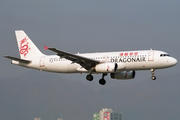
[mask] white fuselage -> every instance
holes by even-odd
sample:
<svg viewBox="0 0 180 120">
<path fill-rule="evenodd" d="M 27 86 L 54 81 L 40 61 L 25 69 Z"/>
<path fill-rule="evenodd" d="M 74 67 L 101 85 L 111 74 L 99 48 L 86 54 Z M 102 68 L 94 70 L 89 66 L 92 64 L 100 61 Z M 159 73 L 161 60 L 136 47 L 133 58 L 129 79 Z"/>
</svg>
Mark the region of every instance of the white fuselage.
<svg viewBox="0 0 180 120">
<path fill-rule="evenodd" d="M 120 66 L 124 66 L 124 69 L 121 69 L 121 71 L 140 70 L 160 69 L 161 69 L 173 66 L 177 63 L 177 60 L 175 58 L 171 57 L 166 53 L 161 51 L 153 50 L 143 50 L 139 51 L 128 51 L 112 52 L 92 53 L 81 54 L 77 54 L 77 55 L 85 57 L 103 62 L 108 62 L 117 63 L 119 67 Z M 44 71 L 62 73 L 86 73 L 90 71 L 88 71 L 80 66 L 80 65 L 76 63 L 72 63 L 72 61 L 60 57 L 56 55 L 52 55 L 48 56 L 44 55 L 45 56 L 39 56 L 31 58 L 29 58 L 27 59 L 32 61 L 31 63 L 27 65 L 23 64 L 20 64 L 15 61 L 12 61 L 13 64 L 18 64 L 21 66 L 36 69 Z M 97 73 L 99 72 L 94 72 Z"/>
</svg>

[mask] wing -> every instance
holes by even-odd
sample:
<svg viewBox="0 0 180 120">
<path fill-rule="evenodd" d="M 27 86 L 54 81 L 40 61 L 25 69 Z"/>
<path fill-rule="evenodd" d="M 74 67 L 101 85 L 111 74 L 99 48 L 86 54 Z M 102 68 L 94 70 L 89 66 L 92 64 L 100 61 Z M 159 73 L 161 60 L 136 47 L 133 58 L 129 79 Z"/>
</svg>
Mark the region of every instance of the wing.
<svg viewBox="0 0 180 120">
<path fill-rule="evenodd" d="M 77 63 L 81 65 L 81 66 L 87 70 L 91 69 L 91 68 L 96 66 L 96 65 L 100 63 L 100 61 L 95 60 L 87 58 L 88 57 L 84 57 L 76 54 L 73 54 L 59 50 L 55 49 L 56 48 L 51 48 L 45 47 L 45 49 L 48 49 L 52 51 L 58 53 L 56 54 L 62 58 L 65 58 L 71 61 L 73 62 L 71 63 Z"/>
<path fill-rule="evenodd" d="M 31 61 L 18 58 L 9 56 L 3 56 L 6 58 L 17 61 L 27 64 L 29 64 Z"/>
</svg>

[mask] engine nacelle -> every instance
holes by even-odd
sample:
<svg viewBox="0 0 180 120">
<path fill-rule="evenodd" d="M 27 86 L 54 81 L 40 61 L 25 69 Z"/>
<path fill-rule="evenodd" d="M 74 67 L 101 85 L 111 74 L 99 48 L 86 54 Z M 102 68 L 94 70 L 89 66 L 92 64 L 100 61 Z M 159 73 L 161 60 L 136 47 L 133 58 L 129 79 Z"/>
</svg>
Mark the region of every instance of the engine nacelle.
<svg viewBox="0 0 180 120">
<path fill-rule="evenodd" d="M 135 78 L 135 71 L 130 71 L 126 72 L 128 71 L 122 71 L 124 72 L 115 73 L 111 73 L 110 75 L 112 79 L 131 79 Z"/>
<path fill-rule="evenodd" d="M 95 66 L 95 71 L 101 73 L 107 73 L 112 72 L 116 72 L 118 67 L 117 63 L 102 63 Z"/>
</svg>

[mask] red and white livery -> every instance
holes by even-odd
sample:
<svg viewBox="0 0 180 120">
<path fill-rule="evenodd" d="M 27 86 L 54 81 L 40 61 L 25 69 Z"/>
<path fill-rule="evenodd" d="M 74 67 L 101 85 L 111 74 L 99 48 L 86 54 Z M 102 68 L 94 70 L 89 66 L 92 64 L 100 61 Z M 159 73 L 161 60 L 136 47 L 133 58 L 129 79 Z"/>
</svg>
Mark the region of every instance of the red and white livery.
<svg viewBox="0 0 180 120">
<path fill-rule="evenodd" d="M 45 46 L 45 50 L 50 50 L 56 53 L 56 55 L 46 55 L 41 52 L 40 51 L 26 34 L 23 30 L 14 31 L 16 35 L 20 56 L 20 58 L 13 57 L 9 56 L 3 56 L 12 60 L 12 64 L 18 65 L 24 67 L 31 68 L 43 71 L 53 72 L 60 73 L 87 73 L 86 80 L 90 81 L 94 80 L 92 74 L 102 74 L 102 78 L 98 81 L 103 86 L 106 82 L 104 78 L 109 73 L 112 79 L 120 79 L 124 80 L 133 79 L 135 76 L 135 70 L 150 70 L 152 74 L 152 79 L 155 80 L 154 71 L 157 69 L 161 69 L 171 67 L 177 64 L 177 60 L 175 58 L 171 57 L 165 52 L 157 50 L 151 50 L 153 49 L 147 50 L 126 51 L 108 52 L 90 53 L 78 54 L 74 54 L 53 48 Z"/>
</svg>

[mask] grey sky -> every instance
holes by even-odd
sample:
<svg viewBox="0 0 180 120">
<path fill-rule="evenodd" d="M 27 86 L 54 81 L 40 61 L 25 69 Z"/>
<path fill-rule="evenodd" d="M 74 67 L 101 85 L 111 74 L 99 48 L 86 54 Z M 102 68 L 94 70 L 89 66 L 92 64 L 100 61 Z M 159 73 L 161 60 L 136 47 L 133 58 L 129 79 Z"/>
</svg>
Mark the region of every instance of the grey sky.
<svg viewBox="0 0 180 120">
<path fill-rule="evenodd" d="M 43 45 L 45 45 L 74 53 L 110 51 L 149 49 L 158 49 L 167 52 L 179 61 L 180 29 L 180 1 L 176 0 L 171 1 L 165 0 L 161 1 L 153 0 L 139 0 L 135 1 L 111 0 L 103 0 L 99 1 L 95 0 L 90 1 L 82 0 L 71 1 L 67 0 L 63 1 L 59 0 L 50 1 L 44 0 L 33 0 L 29 1 L 19 0 L 0 0 L 0 38 L 2 42 L 0 45 L 0 56 L 9 55 L 19 57 L 14 31 L 20 29 L 24 30 L 43 53 L 48 54 L 55 54 L 49 51 L 44 51 Z M 91 82 L 85 81 L 85 74 L 80 75 L 76 74 L 72 75 L 41 72 L 16 66 L 10 64 L 10 60 L 1 57 L 0 84 L 0 93 L 1 97 L 0 102 L 2 107 L 0 107 L 0 119 L 5 120 L 14 120 L 24 119 L 31 120 L 35 117 L 41 117 L 43 120 L 56 119 L 62 115 L 65 120 L 91 120 L 93 112 L 97 112 L 104 107 L 109 107 L 117 110 L 123 113 L 124 120 L 149 120 L 153 119 L 157 120 L 162 119 L 166 120 L 173 119 L 179 119 L 180 104 L 179 87 L 179 64 L 172 68 L 156 71 L 157 80 L 152 82 L 150 71 L 138 71 L 134 80 L 126 81 L 121 81 L 111 80 L 109 76 L 106 77 L 107 83 L 104 87 L 98 84 L 101 75 L 95 75 L 95 80 Z"/>
</svg>

